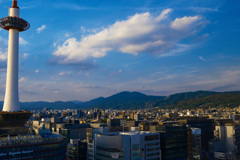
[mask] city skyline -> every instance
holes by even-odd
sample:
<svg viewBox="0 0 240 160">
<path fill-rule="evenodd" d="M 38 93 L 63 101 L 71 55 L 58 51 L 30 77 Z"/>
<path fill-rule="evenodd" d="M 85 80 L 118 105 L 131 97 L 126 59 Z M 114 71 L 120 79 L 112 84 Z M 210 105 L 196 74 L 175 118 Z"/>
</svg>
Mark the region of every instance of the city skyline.
<svg viewBox="0 0 240 160">
<path fill-rule="evenodd" d="M 98 1 L 78 2 L 71 0 L 67 2 L 62 0 L 40 1 L 19 0 L 18 2 L 21 7 L 21 16 L 32 24 L 28 32 L 20 34 L 19 65 L 19 91 L 20 101 L 36 101 L 79 100 L 86 101 L 101 96 L 108 96 L 123 91 L 137 91 L 147 94 L 164 96 L 175 93 L 200 90 L 223 91 L 229 91 L 240 90 L 239 80 L 240 76 L 239 63 L 240 58 L 238 40 L 240 33 L 239 27 L 240 21 L 237 7 L 240 2 L 236 1 L 216 0 L 205 2 L 198 0 L 193 2 L 185 1 L 149 1 Z M 6 72 L 8 32 L 0 29 L 0 100 L 4 99 Z M 12 1 L 0 1 L 0 17 L 7 17 L 6 12 Z"/>
</svg>

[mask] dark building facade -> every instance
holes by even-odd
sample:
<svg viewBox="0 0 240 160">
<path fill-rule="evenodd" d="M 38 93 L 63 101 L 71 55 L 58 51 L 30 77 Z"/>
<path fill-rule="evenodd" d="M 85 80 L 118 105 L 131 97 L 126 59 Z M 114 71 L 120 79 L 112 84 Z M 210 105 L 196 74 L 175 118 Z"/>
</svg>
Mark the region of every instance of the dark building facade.
<svg viewBox="0 0 240 160">
<path fill-rule="evenodd" d="M 150 129 L 151 132 L 159 132 L 160 134 L 160 141 L 161 155 L 161 159 L 164 160 L 188 160 L 188 145 L 187 132 L 187 128 L 186 126 L 174 125 L 160 125 L 156 126 L 151 126 Z"/>
<path fill-rule="evenodd" d="M 70 140 L 70 142 L 67 146 L 67 156 L 68 160 L 86 160 L 87 158 L 87 143 L 85 142 L 83 142 L 79 140 Z"/>
<path fill-rule="evenodd" d="M 207 117 L 202 118 L 196 117 L 190 117 L 192 118 L 187 118 L 179 120 L 180 123 L 188 125 L 190 127 L 196 128 L 200 128 L 201 130 L 201 138 L 202 154 L 203 158 L 207 159 L 209 157 L 208 154 L 208 148 L 209 150 L 208 144 L 213 138 L 214 140 L 214 120 L 212 119 L 207 119 Z"/>
</svg>

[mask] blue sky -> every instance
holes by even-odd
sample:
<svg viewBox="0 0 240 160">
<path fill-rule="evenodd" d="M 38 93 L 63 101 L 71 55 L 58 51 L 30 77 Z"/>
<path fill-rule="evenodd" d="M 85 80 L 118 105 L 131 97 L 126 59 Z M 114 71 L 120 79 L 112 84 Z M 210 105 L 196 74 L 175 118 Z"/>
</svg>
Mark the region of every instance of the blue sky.
<svg viewBox="0 0 240 160">
<path fill-rule="evenodd" d="M 239 43 L 240 31 L 240 0 L 210 0 L 206 1 L 200 0 L 119 0 L 90 0 L 86 1 L 80 0 L 19 0 L 20 16 L 30 23 L 31 27 L 28 31 L 20 33 L 19 72 L 19 85 L 20 101 L 38 101 L 77 100 L 86 101 L 101 96 L 105 97 L 123 91 L 137 91 L 151 95 L 169 95 L 175 93 L 200 90 L 223 91 L 231 91 L 240 90 L 240 47 Z M 8 32 L 0 29 L 0 100 L 4 99 L 6 75 L 6 67 Z M 8 8 L 11 4 L 11 0 L 0 0 L 0 17 L 8 16 Z"/>
</svg>

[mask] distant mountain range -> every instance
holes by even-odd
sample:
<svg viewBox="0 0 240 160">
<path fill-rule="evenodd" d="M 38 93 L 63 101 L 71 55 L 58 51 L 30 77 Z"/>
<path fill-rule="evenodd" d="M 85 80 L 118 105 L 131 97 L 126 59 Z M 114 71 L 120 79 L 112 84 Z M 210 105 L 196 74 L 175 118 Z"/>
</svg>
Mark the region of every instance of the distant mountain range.
<svg viewBox="0 0 240 160">
<path fill-rule="evenodd" d="M 84 103 L 82 105 L 85 107 L 92 107 L 107 108 L 111 108 L 116 109 L 120 108 L 121 109 L 136 108 L 140 108 L 147 107 L 147 104 L 151 102 L 151 103 L 155 101 L 161 100 L 167 97 L 163 96 L 151 96 L 147 95 L 137 92 L 129 92 L 125 91 L 111 96 L 106 98 L 101 97 Z"/>
<path fill-rule="evenodd" d="M 105 98 L 104 97 L 100 97 L 86 102 L 78 101 L 77 100 L 64 102 L 63 101 L 49 102 L 40 101 L 38 102 L 21 102 L 20 105 L 22 109 L 33 110 L 41 110 L 46 107 L 50 109 L 72 109 L 95 108 L 101 108 L 105 109 L 109 108 L 116 109 L 129 109 L 148 108 L 152 107 L 169 108 L 176 108 L 174 107 L 183 108 L 203 108 L 224 106 L 229 107 L 238 107 L 240 104 L 240 91 L 232 92 L 220 92 L 202 91 L 179 93 L 168 96 L 153 96 L 147 95 L 137 92 L 129 92 L 125 91 Z M 0 106 L 3 106 L 3 102 L 1 100 Z"/>
</svg>

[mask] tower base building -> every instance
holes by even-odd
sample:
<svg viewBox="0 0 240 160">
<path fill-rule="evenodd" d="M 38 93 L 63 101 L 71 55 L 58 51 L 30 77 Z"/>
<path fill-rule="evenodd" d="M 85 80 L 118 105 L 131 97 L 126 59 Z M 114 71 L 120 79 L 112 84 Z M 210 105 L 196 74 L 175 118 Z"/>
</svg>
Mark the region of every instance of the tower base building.
<svg viewBox="0 0 240 160">
<path fill-rule="evenodd" d="M 13 136 L 1 137 L 0 140 L 0 159 L 16 160 L 17 159 L 28 159 L 28 160 L 32 159 L 37 160 L 35 159 L 54 160 L 64 160 L 66 156 L 66 141 L 62 136 L 51 134 L 46 134 L 44 135 L 21 135 Z"/>
</svg>

